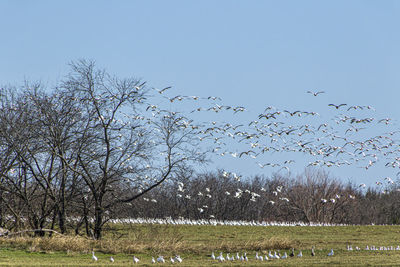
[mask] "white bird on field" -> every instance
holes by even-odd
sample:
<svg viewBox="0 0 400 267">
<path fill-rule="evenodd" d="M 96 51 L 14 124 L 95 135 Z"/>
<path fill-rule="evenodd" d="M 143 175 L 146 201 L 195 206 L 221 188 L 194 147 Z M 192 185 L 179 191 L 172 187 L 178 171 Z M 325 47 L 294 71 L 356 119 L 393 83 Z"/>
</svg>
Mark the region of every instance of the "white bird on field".
<svg viewBox="0 0 400 267">
<path fill-rule="evenodd" d="M 92 260 L 97 261 L 98 259 L 95 255 L 95 253 L 96 252 L 92 251 Z"/>
<path fill-rule="evenodd" d="M 286 252 L 284 252 L 284 255 L 280 258 L 283 259 L 287 259 L 288 257 Z"/>
<path fill-rule="evenodd" d="M 221 262 L 225 261 L 225 259 L 222 252 L 219 253 L 221 254 L 217 257 L 217 261 L 218 260 Z"/>
<path fill-rule="evenodd" d="M 175 260 L 171 257 L 170 256 L 170 261 L 173 265 L 175 262 Z"/>
<path fill-rule="evenodd" d="M 301 249 L 299 253 L 297 256 L 298 257 L 302 257 L 303 255 Z"/>
<path fill-rule="evenodd" d="M 165 263 L 165 261 L 163 257 L 164 256 L 160 256 L 157 258 L 157 262 L 164 263 Z"/>
<path fill-rule="evenodd" d="M 153 265 L 154 264 L 156 263 L 156 262 L 153 256 L 151 261 Z"/>
<path fill-rule="evenodd" d="M 227 253 L 226 258 L 228 261 L 234 261 L 234 257 L 232 256 L 231 258 L 230 253 Z"/>
<path fill-rule="evenodd" d="M 110 260 L 110 262 L 113 263 L 114 261 L 114 259 L 111 255 Z"/>
<path fill-rule="evenodd" d="M 271 252 L 270 250 L 268 254 L 269 258 L 273 259 L 274 257 L 274 256 Z"/>
<path fill-rule="evenodd" d="M 182 263 L 183 259 L 179 256 L 181 255 L 176 255 L 175 258 L 176 261 L 180 263 Z"/>
<path fill-rule="evenodd" d="M 214 252 L 212 252 L 211 257 L 214 261 L 216 258 L 214 254 Z"/>
<path fill-rule="evenodd" d="M 328 256 L 333 256 L 334 254 L 334 252 L 332 248 L 331 250 L 328 254 Z"/>
<path fill-rule="evenodd" d="M 134 264 L 139 263 L 140 260 L 135 256 L 133 256 L 133 262 Z"/>
</svg>

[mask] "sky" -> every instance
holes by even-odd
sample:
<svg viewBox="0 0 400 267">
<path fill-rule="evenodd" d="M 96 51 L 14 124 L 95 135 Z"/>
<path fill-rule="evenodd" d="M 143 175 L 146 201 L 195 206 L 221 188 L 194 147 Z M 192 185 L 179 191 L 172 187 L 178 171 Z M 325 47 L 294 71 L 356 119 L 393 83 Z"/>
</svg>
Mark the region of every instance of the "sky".
<svg viewBox="0 0 400 267">
<path fill-rule="evenodd" d="M 100 66 L 121 77 L 135 77 L 146 81 L 149 86 L 160 88 L 171 86 L 175 95 L 220 96 L 228 105 L 245 106 L 247 110 L 245 116 L 256 116 L 269 106 L 293 110 L 302 109 L 315 110 L 333 118 L 335 110 L 327 108 L 327 103 L 346 103 L 353 105 L 372 105 L 376 110 L 376 116 L 393 118 L 394 122 L 400 115 L 398 103 L 400 96 L 400 36 L 397 31 L 400 24 L 400 1 L 394 1 L 174 1 L 44 1 L 0 0 L 0 85 L 21 85 L 24 80 L 41 81 L 49 86 L 62 79 L 69 72 L 68 63 L 81 58 L 92 59 Z M 345 181 L 351 180 L 356 183 L 374 184 L 377 176 L 393 176 L 393 171 L 378 167 L 374 170 L 363 171 L 358 168 L 347 167 L 329 170 L 333 175 Z M 246 175 L 261 173 L 270 175 L 271 171 L 260 169 L 244 160 L 224 159 L 207 168 L 224 168 Z M 326 92 L 316 97 L 306 94 L 308 90 Z M 305 166 L 299 165 L 292 172 L 302 172 Z"/>
</svg>

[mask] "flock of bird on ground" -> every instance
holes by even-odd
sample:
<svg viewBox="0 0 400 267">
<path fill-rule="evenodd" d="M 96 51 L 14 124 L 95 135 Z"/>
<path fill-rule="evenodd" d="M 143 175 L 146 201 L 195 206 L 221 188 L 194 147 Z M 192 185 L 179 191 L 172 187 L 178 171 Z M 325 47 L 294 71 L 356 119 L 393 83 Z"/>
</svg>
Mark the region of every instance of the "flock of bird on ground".
<svg viewBox="0 0 400 267">
<path fill-rule="evenodd" d="M 270 250 L 267 255 L 260 255 L 257 251 L 255 256 L 255 260 L 262 261 L 266 261 L 274 259 L 287 259 L 296 256 L 293 247 L 289 256 L 286 251 L 282 256 L 279 251 L 274 251 L 273 255 Z M 248 262 L 249 259 L 245 251 L 241 256 L 237 251 L 236 256 L 232 255 L 231 257 L 230 253 L 227 253 L 225 258 L 222 252 L 216 257 L 213 251 L 211 254 L 211 260 L 216 260 L 220 262 L 229 261 L 237 261 Z M 178 255 L 173 256 L 169 257 L 169 262 L 173 264 L 176 263 L 182 263 L 183 259 Z M 167 263 L 163 256 L 159 255 L 156 259 L 152 256 L 151 262 L 152 264 L 161 263 Z M 140 263 L 140 259 L 133 254 L 132 261 L 135 264 Z M 94 251 L 92 251 L 92 261 L 98 261 L 98 257 L 96 256 Z M 296 255 L 297 259 L 303 257 L 301 249 Z M 334 254 L 333 248 L 326 256 L 333 256 Z M 311 250 L 311 256 L 315 256 L 314 247 Z M 115 261 L 115 259 L 111 256 L 109 260 L 113 264 Z"/>
<path fill-rule="evenodd" d="M 302 153 L 304 157 L 312 159 L 305 166 L 339 167 L 352 165 L 367 170 L 381 162 L 385 167 L 393 169 L 396 176 L 400 175 L 400 143 L 397 139 L 400 131 L 396 129 L 396 122 L 389 117 L 379 118 L 373 117 L 374 107 L 367 105 L 351 105 L 343 103 L 337 104 L 329 103 L 330 113 L 335 115 L 329 121 L 323 120 L 318 112 L 295 110 L 281 110 L 272 106 L 266 107 L 256 120 L 246 121 L 242 118 L 238 124 L 233 123 L 234 119 L 229 122 L 210 121 L 207 114 L 207 122 L 199 123 L 182 115 L 179 119 L 175 120 L 178 127 L 190 129 L 197 135 L 199 142 L 205 142 L 204 146 L 212 147 L 212 151 L 215 155 L 224 156 L 230 156 L 237 159 L 244 158 L 254 160 L 256 166 L 261 168 L 270 167 L 277 173 L 285 170 L 289 176 L 291 166 L 298 160 L 288 159 L 276 162 L 263 162 L 261 158 L 274 156 L 278 153 L 285 153 L 290 157 L 297 153 Z M 192 110 L 188 113 L 212 112 L 221 114 L 225 111 L 231 111 L 235 114 L 247 111 L 244 106 L 231 106 L 220 104 L 221 98 L 217 97 L 182 96 L 166 97 L 165 93 L 170 87 L 160 90 L 154 89 L 171 103 L 187 100 L 213 102 L 210 107 L 194 107 L 191 103 Z M 395 179 L 391 177 L 380 177 L 376 184 L 381 187 L 381 193 L 386 194 L 388 187 L 395 185 Z M 239 188 L 234 192 L 225 192 L 228 196 L 239 198 L 245 193 L 251 194 L 251 201 L 256 202 L 260 195 L 256 192 L 245 191 Z M 278 186 L 274 192 L 276 199 L 269 199 L 271 206 L 278 201 L 291 201 L 281 194 L 282 186 Z M 185 189 L 183 183 L 178 183 L 177 197 L 190 199 L 195 196 L 184 194 Z M 163 110 L 158 105 L 149 105 L 146 110 L 154 114 L 160 114 Z M 343 196 L 337 195 L 329 198 L 322 198 L 320 203 L 335 203 Z M 240 181 L 241 175 L 224 170 L 223 175 Z M 210 188 L 205 188 L 205 192 L 198 192 L 198 196 L 211 198 Z M 320 97 L 325 91 L 306 91 L 313 97 Z M 376 131 L 382 130 L 382 134 L 372 134 L 366 130 L 372 128 Z M 204 212 L 207 206 L 203 206 L 198 209 L 200 213 Z M 348 195 L 347 199 L 355 199 L 354 195 Z M 358 187 L 362 189 L 367 186 L 362 183 Z M 179 111 L 172 114 L 181 116 Z M 151 199 L 144 198 L 145 202 Z M 150 201 L 156 202 L 154 198 Z"/>
<path fill-rule="evenodd" d="M 262 253 L 256 252 L 253 260 L 260 261 L 279 260 L 283 260 L 291 258 L 303 258 L 303 253 L 301 249 L 296 253 L 293 247 L 289 254 L 284 250 L 283 254 L 279 251 L 275 251 L 272 253 L 270 249 L 267 253 Z M 227 262 L 231 261 L 248 262 L 252 258 L 248 256 L 246 252 L 240 254 L 239 252 L 233 253 L 228 253 L 224 256 L 223 252 L 220 252 L 218 256 L 212 251 L 210 258 L 215 261 L 223 262 L 227 261 Z M 400 251 L 400 246 L 395 247 L 391 246 L 366 246 L 363 250 L 357 246 L 353 249 L 352 245 L 347 245 L 347 251 L 362 251 L 360 250 L 369 251 Z M 160 255 L 156 258 L 152 256 L 151 263 L 153 264 L 160 263 L 164 263 L 168 262 L 173 264 L 178 263 L 182 263 L 184 259 L 177 255 L 169 257 L 169 260 L 164 259 L 164 256 Z M 132 257 L 132 263 L 137 265 L 140 261 L 140 259 L 134 255 Z M 310 252 L 310 256 L 312 257 L 316 256 L 315 247 L 313 246 Z M 92 253 L 92 261 L 99 261 L 93 250 Z M 329 253 L 325 254 L 329 257 L 334 256 L 335 254 L 332 248 Z M 115 263 L 115 259 L 111 256 L 109 259 L 111 263 Z"/>
<path fill-rule="evenodd" d="M 176 263 L 182 263 L 183 259 L 178 255 L 173 256 L 175 257 L 170 256 L 169 262 L 173 264 Z M 151 262 L 152 264 L 159 263 L 166 263 L 166 261 L 163 256 L 159 255 L 156 260 L 154 257 L 152 257 Z M 134 255 L 133 255 L 132 259 L 132 263 L 135 264 L 136 264 L 140 263 L 140 259 Z M 96 262 L 98 261 L 98 257 L 96 256 L 94 251 L 92 251 L 92 260 Z M 110 262 L 113 263 L 115 262 L 115 259 L 111 256 L 109 259 Z"/>
<path fill-rule="evenodd" d="M 282 255 L 279 250 L 278 252 L 276 251 L 275 250 L 273 254 L 270 249 L 270 251 L 268 251 L 268 254 L 262 255 L 257 252 L 256 253 L 254 258 L 258 261 L 265 261 L 277 259 L 277 260 L 282 259 L 286 259 L 295 257 L 299 258 L 303 258 L 303 253 L 301 249 L 298 253 L 295 253 L 294 248 L 292 248 L 290 254 L 288 255 L 286 251 Z M 247 262 L 249 261 L 249 257 L 248 257 L 246 252 L 244 252 L 241 256 L 237 251 L 236 256 L 232 255 L 231 257 L 230 253 L 227 253 L 225 258 L 222 252 L 217 256 L 215 256 L 214 252 L 212 252 L 211 257 L 212 260 L 216 260 L 220 262 L 229 261 L 236 261 Z M 315 252 L 314 247 L 312 247 L 310 255 L 313 257 L 316 255 Z M 334 256 L 334 252 L 332 248 L 331 251 L 326 255 L 329 256 Z"/>
<path fill-rule="evenodd" d="M 303 258 L 303 253 L 301 249 L 296 253 L 293 247 L 288 255 L 285 250 L 282 255 L 280 251 L 275 251 L 272 253 L 270 249 L 268 252 L 263 255 L 263 253 L 256 252 L 254 258 L 256 261 L 283 260 L 290 258 Z M 219 262 L 232 261 L 248 262 L 250 259 L 246 252 L 242 253 L 236 252 L 236 254 L 232 253 L 228 253 L 224 256 L 223 252 L 220 252 L 218 256 L 216 256 L 213 251 L 210 256 L 211 259 Z M 357 246 L 353 249 L 352 245 L 347 245 L 347 251 L 362 251 L 360 250 L 369 251 L 400 251 L 400 246 L 395 247 L 391 246 L 374 246 L 376 245 L 368 246 L 368 245 L 363 249 Z M 177 255 L 169 257 L 169 260 L 164 259 L 164 256 L 160 255 L 156 258 L 152 256 L 151 263 L 153 264 L 160 263 L 164 263 L 168 262 L 173 264 L 178 263 L 182 263 L 184 259 Z M 140 259 L 134 255 L 132 257 L 132 263 L 137 264 L 140 262 Z M 316 256 L 315 247 L 313 246 L 310 252 L 310 256 L 312 257 Z M 92 251 L 92 261 L 98 261 L 98 257 L 96 256 L 94 251 Z M 329 253 L 325 255 L 330 257 L 335 255 L 334 251 L 332 248 Z M 115 263 L 115 259 L 111 256 L 109 259 L 111 263 Z"/>
</svg>

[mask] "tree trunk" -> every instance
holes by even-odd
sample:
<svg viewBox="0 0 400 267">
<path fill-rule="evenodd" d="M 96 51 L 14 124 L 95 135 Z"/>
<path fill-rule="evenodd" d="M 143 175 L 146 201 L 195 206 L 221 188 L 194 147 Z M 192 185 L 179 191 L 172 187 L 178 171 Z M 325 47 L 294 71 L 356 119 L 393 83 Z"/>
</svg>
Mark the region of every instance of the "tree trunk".
<svg viewBox="0 0 400 267">
<path fill-rule="evenodd" d="M 101 206 L 97 206 L 96 204 L 95 213 L 95 217 L 94 234 L 94 238 L 97 240 L 101 239 L 102 233 L 103 215 L 103 209 Z"/>
</svg>

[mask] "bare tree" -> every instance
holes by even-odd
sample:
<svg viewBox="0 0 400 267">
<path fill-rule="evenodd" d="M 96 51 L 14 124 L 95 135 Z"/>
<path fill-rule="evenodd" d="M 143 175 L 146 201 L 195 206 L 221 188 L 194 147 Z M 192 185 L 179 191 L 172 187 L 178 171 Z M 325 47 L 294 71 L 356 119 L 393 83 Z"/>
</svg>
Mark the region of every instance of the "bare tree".
<svg viewBox="0 0 400 267">
<path fill-rule="evenodd" d="M 82 60 L 71 64 L 72 71 L 62 86 L 63 89 L 73 94 L 79 106 L 82 120 L 85 122 L 80 131 L 75 134 L 78 154 L 77 159 L 78 163 L 76 167 L 65 159 L 64 163 L 72 170 L 82 178 L 91 194 L 94 205 L 94 238 L 100 239 L 105 216 L 114 206 L 118 204 L 131 202 L 160 185 L 173 175 L 174 171 L 184 167 L 187 163 L 195 161 L 198 163 L 204 161 L 204 153 L 197 149 L 194 140 L 196 133 L 189 120 L 175 112 L 163 110 L 158 110 L 150 116 L 146 116 L 145 110 L 148 105 L 145 84 L 139 80 L 131 79 L 119 79 L 95 68 L 94 62 Z"/>
</svg>

